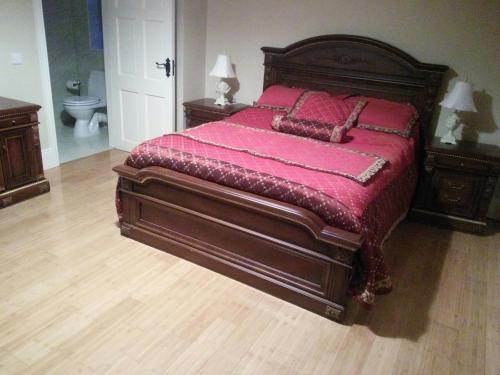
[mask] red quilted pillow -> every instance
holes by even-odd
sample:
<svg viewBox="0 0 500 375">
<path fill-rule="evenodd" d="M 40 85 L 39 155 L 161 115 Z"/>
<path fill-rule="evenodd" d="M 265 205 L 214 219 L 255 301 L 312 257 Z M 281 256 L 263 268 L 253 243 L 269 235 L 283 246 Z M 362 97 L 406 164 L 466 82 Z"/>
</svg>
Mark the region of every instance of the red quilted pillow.
<svg viewBox="0 0 500 375">
<path fill-rule="evenodd" d="M 381 99 L 366 97 L 351 97 L 345 101 L 355 102 L 358 100 L 365 100 L 367 103 L 359 115 L 358 120 L 357 127 L 382 132 L 396 134 L 405 138 L 410 137 L 414 125 L 418 117 L 418 113 L 414 107 L 408 103 L 402 103 Z"/>
<path fill-rule="evenodd" d="M 344 141 L 346 135 L 350 128 L 346 126 L 331 126 L 330 124 L 313 121 L 303 120 L 298 120 L 282 115 L 277 115 L 273 117 L 272 124 L 273 129 L 280 132 L 310 138 L 312 138 L 328 142 L 340 143 Z"/>
<path fill-rule="evenodd" d="M 325 92 L 311 91 L 306 91 L 300 98 L 287 116 L 274 116 L 272 126 L 275 130 L 282 132 L 300 136 L 313 138 L 328 142 L 343 142 L 347 133 L 352 127 L 365 103 L 364 101 L 342 100 L 345 98 L 336 98 Z"/>
<path fill-rule="evenodd" d="M 295 104 L 301 95 L 304 93 L 305 89 L 299 88 L 293 88 L 280 85 L 274 85 L 267 88 L 256 102 L 256 106 L 259 107 L 275 109 L 282 110 L 290 110 Z"/>
<path fill-rule="evenodd" d="M 309 122 L 315 122 L 329 125 L 330 126 L 346 126 L 348 129 L 352 127 L 365 103 L 364 101 L 344 100 L 332 96 L 325 92 L 309 91 L 303 94 L 288 116 L 296 120 L 305 120 Z"/>
</svg>

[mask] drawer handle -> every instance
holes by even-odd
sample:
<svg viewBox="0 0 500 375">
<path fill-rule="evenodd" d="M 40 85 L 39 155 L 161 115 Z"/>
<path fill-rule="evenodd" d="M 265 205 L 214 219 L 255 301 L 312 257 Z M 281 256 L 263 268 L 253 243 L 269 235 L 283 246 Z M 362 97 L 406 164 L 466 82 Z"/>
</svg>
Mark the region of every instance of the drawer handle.
<svg viewBox="0 0 500 375">
<path fill-rule="evenodd" d="M 16 120 L 11 120 L 11 124 L 14 125 L 16 124 Z"/>
<path fill-rule="evenodd" d="M 462 190 L 466 187 L 465 186 L 464 184 L 456 185 L 449 184 L 448 187 L 449 188 L 456 190 Z"/>
<path fill-rule="evenodd" d="M 446 194 L 445 193 L 443 197 L 446 201 L 450 202 L 455 203 L 462 201 L 461 200 L 460 196 L 459 198 L 451 198 Z"/>
</svg>

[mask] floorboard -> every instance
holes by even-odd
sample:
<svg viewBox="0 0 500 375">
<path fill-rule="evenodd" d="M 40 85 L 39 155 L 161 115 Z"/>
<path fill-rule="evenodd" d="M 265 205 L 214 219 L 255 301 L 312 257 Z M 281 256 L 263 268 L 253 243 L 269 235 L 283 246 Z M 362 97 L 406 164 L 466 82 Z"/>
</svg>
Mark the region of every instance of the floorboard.
<svg viewBox="0 0 500 375">
<path fill-rule="evenodd" d="M 110 168 L 123 161 L 127 154 L 114 150 L 64 164 L 46 172 L 52 188 L 50 193 L 0 210 L 0 374 L 334 374 L 465 374 L 500 375 L 500 234 L 477 236 L 404 221 L 395 231 L 384 248 L 396 285 L 392 294 L 379 297 L 373 310 L 367 311 L 351 303 L 346 324 L 338 324 L 193 264 L 120 236 L 114 206 L 115 175 Z"/>
</svg>

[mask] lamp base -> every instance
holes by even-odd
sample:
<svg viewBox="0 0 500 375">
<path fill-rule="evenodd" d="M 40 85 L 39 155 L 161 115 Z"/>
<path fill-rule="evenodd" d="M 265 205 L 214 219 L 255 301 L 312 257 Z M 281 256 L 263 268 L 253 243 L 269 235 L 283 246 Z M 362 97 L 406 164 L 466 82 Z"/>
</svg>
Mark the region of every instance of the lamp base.
<svg viewBox="0 0 500 375">
<path fill-rule="evenodd" d="M 460 119 L 459 118 L 455 110 L 454 110 L 452 114 L 449 116 L 445 122 L 445 126 L 448 130 L 448 131 L 445 135 L 441 137 L 440 142 L 446 144 L 451 144 L 455 145 L 456 143 L 456 139 L 454 135 L 453 136 L 453 131 L 458 127 Z"/>
<path fill-rule="evenodd" d="M 228 99 L 226 98 L 224 94 L 221 94 L 215 101 L 215 105 L 224 106 L 230 104 Z"/>
<path fill-rule="evenodd" d="M 448 131 L 448 133 L 441 137 L 440 142 L 440 143 L 447 144 L 451 144 L 456 145 L 456 138 L 453 136 L 452 131 Z"/>
<path fill-rule="evenodd" d="M 216 99 L 215 103 L 216 105 L 223 106 L 229 104 L 229 101 L 225 96 L 230 90 L 231 89 L 228 83 L 227 83 L 221 79 L 218 83 L 216 87 L 216 93 L 220 96 Z"/>
</svg>

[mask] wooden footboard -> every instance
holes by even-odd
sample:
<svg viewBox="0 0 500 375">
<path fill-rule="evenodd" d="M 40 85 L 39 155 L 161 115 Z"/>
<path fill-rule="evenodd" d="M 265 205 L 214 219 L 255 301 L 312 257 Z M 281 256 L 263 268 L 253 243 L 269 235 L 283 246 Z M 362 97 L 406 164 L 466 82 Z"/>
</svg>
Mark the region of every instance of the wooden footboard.
<svg viewBox="0 0 500 375">
<path fill-rule="evenodd" d="M 346 293 L 350 279 L 353 257 L 363 242 L 361 236 L 326 225 L 316 214 L 295 206 L 223 186 L 159 167 L 150 167 L 139 170 L 124 165 L 113 168 L 120 176 L 119 194 L 123 212 L 121 224 L 121 234 L 216 271 L 329 318 L 340 321 L 344 317 Z"/>
</svg>

